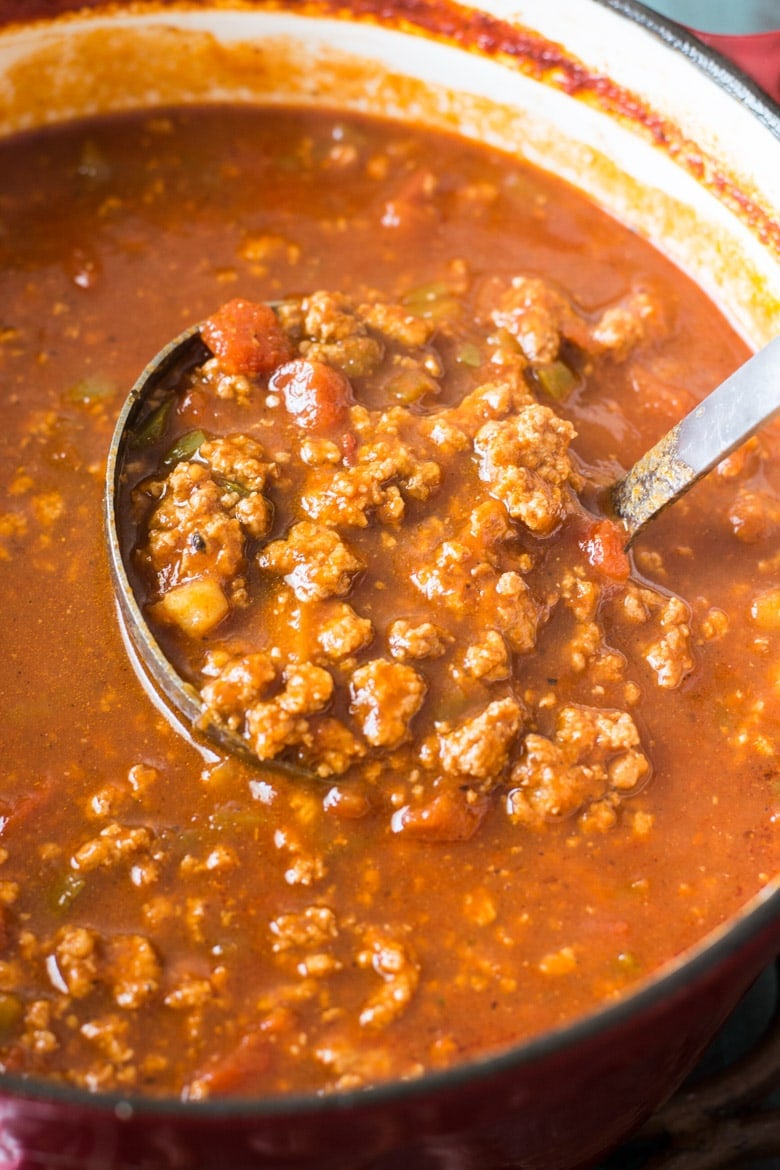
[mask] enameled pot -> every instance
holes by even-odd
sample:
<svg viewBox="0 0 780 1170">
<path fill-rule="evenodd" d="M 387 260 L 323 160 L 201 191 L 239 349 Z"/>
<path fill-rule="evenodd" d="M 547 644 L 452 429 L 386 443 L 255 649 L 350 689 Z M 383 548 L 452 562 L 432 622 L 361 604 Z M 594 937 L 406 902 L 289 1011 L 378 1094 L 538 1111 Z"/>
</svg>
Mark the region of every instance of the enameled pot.
<svg viewBox="0 0 780 1170">
<path fill-rule="evenodd" d="M 421 120 L 495 143 L 559 173 L 662 247 L 706 288 L 754 346 L 780 333 L 780 109 L 746 77 L 681 29 L 630 0 L 488 0 L 463 8 L 442 0 L 357 0 L 346 7 L 334 0 L 280 3 L 231 0 L 70 5 L 66 0 L 0 0 L 0 134 L 103 110 L 205 100 L 323 102 Z M 774 882 L 729 924 L 617 1004 L 508 1052 L 417 1080 L 342 1095 L 252 1101 L 162 1102 L 83 1092 L 0 1076 L 0 1165 L 17 1170 L 126 1170 L 315 1167 L 319 1170 L 486 1170 L 499 1166 L 530 1170 L 565 1170 L 595 1164 L 678 1086 L 726 1017 L 780 945 L 780 883 Z"/>
</svg>

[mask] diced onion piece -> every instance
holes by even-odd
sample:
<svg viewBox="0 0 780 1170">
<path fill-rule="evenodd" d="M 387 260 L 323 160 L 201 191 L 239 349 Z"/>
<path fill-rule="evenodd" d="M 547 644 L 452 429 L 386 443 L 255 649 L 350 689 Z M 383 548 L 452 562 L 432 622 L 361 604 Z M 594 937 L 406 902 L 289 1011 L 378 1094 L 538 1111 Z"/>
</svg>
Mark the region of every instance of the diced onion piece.
<svg viewBox="0 0 780 1170">
<path fill-rule="evenodd" d="M 178 626 L 190 637 L 203 637 L 219 624 L 229 613 L 230 605 L 219 583 L 210 577 L 201 577 L 175 586 L 149 609 L 155 620 Z"/>
</svg>

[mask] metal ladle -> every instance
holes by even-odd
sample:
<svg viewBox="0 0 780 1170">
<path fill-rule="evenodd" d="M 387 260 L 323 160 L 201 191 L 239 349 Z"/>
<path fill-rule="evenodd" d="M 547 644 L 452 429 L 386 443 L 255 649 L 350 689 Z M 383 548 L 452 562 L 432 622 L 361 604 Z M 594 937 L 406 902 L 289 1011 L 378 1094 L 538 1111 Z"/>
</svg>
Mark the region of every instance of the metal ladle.
<svg viewBox="0 0 780 1170">
<path fill-rule="evenodd" d="M 688 489 L 780 411 L 780 336 L 758 352 L 713 391 L 649 450 L 609 492 L 611 507 L 626 529 L 628 545 L 649 522 L 670 504 L 680 498 Z"/>
<path fill-rule="evenodd" d="M 128 483 L 132 481 L 132 462 L 141 436 L 154 426 L 183 374 L 212 356 L 195 325 L 176 337 L 152 359 L 133 386 L 118 419 L 110 447 L 106 473 L 105 516 L 112 580 L 126 643 L 138 674 L 153 701 L 186 733 L 191 730 L 202 750 L 203 738 L 257 763 L 247 742 L 237 733 L 215 720 L 205 707 L 196 688 L 181 677 L 168 660 L 147 623 L 133 591 L 120 540 L 121 511 L 128 505 Z M 651 520 L 780 411 L 780 336 L 751 358 L 676 425 L 605 494 L 605 509 L 621 520 L 626 530 L 626 547 Z M 264 767 L 299 777 L 312 777 L 308 769 L 276 759 L 262 762 Z"/>
</svg>

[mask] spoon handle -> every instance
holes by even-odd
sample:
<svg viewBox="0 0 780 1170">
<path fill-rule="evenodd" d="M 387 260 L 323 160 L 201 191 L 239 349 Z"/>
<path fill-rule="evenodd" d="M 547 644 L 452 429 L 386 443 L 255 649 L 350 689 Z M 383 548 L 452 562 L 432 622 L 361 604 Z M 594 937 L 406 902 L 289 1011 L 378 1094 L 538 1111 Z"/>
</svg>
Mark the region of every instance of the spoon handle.
<svg viewBox="0 0 780 1170">
<path fill-rule="evenodd" d="M 780 411 L 780 336 L 752 357 L 677 424 L 649 451 L 644 455 L 612 489 L 611 500 L 615 512 L 625 525 L 630 543 L 646 523 L 690 488 L 694 483 Z"/>
</svg>

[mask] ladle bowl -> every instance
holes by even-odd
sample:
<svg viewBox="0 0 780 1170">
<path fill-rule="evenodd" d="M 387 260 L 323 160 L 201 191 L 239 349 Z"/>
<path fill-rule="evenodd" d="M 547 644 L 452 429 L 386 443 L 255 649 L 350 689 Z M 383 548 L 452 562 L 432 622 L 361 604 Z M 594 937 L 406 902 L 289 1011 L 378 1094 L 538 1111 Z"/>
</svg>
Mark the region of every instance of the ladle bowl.
<svg viewBox="0 0 780 1170">
<path fill-rule="evenodd" d="M 208 741 L 251 762 L 258 762 L 247 740 L 216 717 L 201 698 L 197 688 L 182 677 L 169 660 L 148 623 L 134 590 L 122 540 L 123 515 L 129 508 L 127 484 L 133 482 L 132 466 L 135 453 L 158 436 L 174 391 L 182 375 L 211 356 L 196 323 L 174 338 L 147 364 L 131 390 L 118 417 L 109 452 L 106 474 L 105 517 L 111 574 L 121 623 L 137 673 L 155 701 L 162 701 L 166 713 L 199 742 Z M 649 522 L 686 493 L 704 475 L 780 411 L 780 338 L 775 339 L 752 357 L 659 440 L 618 482 L 603 492 L 604 507 L 623 523 L 628 547 Z M 313 772 L 280 758 L 263 762 L 263 766 L 295 776 L 313 778 Z"/>
</svg>

